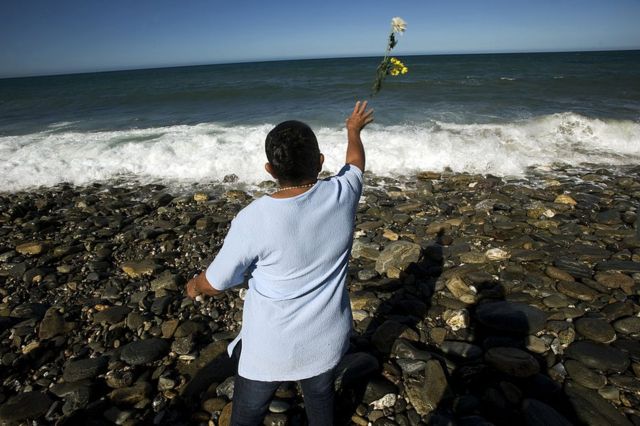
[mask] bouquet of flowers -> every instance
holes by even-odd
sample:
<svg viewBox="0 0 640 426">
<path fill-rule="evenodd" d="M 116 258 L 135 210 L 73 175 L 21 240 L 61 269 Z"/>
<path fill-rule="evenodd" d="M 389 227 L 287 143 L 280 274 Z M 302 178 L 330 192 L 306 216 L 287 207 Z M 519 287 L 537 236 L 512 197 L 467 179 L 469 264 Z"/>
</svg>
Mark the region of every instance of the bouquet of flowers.
<svg viewBox="0 0 640 426">
<path fill-rule="evenodd" d="M 372 89 L 372 96 L 378 93 L 381 89 L 383 80 L 389 75 L 395 76 L 408 73 L 408 69 L 401 61 L 394 57 L 390 57 L 391 50 L 396 46 L 398 42 L 395 34 L 401 35 L 406 29 L 407 24 L 401 17 L 394 17 L 391 22 L 391 30 L 385 55 L 382 61 L 377 67 L 376 76 Z"/>
</svg>

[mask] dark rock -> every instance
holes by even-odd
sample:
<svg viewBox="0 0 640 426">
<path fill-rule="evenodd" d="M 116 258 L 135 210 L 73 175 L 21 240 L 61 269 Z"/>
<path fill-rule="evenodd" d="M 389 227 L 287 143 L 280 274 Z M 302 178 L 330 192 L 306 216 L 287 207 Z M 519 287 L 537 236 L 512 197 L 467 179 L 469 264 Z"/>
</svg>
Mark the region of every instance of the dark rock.
<svg viewBox="0 0 640 426">
<path fill-rule="evenodd" d="M 348 354 L 344 356 L 336 368 L 336 378 L 334 382 L 336 391 L 339 391 L 343 388 L 359 382 L 366 377 L 378 370 L 379 366 L 377 359 L 371 354 L 363 352 L 358 352 L 356 353 Z"/>
<path fill-rule="evenodd" d="M 118 323 L 124 320 L 127 315 L 131 310 L 131 308 L 124 306 L 113 306 L 108 308 L 94 314 L 93 319 L 95 323 L 99 323 L 114 324 Z"/>
<path fill-rule="evenodd" d="M 625 371 L 628 367 L 630 362 L 628 356 L 620 350 L 608 345 L 586 341 L 576 341 L 571 344 L 565 352 L 566 356 L 577 360 L 589 367 L 598 370 L 621 372 Z"/>
<path fill-rule="evenodd" d="M 575 327 L 576 331 L 586 338 L 595 341 L 595 342 L 608 343 L 612 342 L 616 337 L 615 331 L 607 321 L 597 318 L 590 318 L 584 317 L 575 321 Z"/>
<path fill-rule="evenodd" d="M 640 272 L 640 262 L 629 261 L 619 260 L 608 261 L 600 262 L 596 264 L 596 270 L 601 271 L 615 271 L 626 274 L 632 274 Z"/>
<path fill-rule="evenodd" d="M 520 349 L 509 347 L 496 347 L 488 349 L 485 355 L 485 360 L 496 369 L 502 372 L 515 377 L 522 378 L 533 376 L 540 371 L 540 366 L 537 360 L 530 354 Z"/>
<path fill-rule="evenodd" d="M 49 308 L 45 314 L 40 324 L 38 333 L 38 337 L 43 340 L 50 339 L 58 335 L 63 335 L 65 332 L 65 322 L 63 317 L 56 308 Z"/>
<path fill-rule="evenodd" d="M 380 274 L 386 274 L 390 277 L 397 277 L 399 272 L 404 270 L 412 263 L 418 261 L 421 255 L 421 249 L 420 245 L 406 241 L 396 241 L 387 245 L 376 260 L 375 270 Z"/>
<path fill-rule="evenodd" d="M 537 308 L 523 303 L 518 303 L 503 301 L 484 303 L 476 308 L 475 315 L 480 323 L 492 329 L 514 333 L 529 334 L 535 333 L 543 329 L 545 325 L 547 316 L 544 312 Z"/>
<path fill-rule="evenodd" d="M 121 359 L 131 365 L 140 365 L 149 363 L 160 359 L 168 353 L 170 346 L 167 341 L 159 338 L 149 338 L 151 339 L 140 340 L 129 343 L 123 347 L 120 355 Z"/>
<path fill-rule="evenodd" d="M 394 356 L 400 359 L 421 360 L 426 361 L 432 358 L 432 356 L 429 352 L 417 349 L 411 344 L 407 341 L 403 339 L 396 339 L 394 343 L 391 351 Z"/>
<path fill-rule="evenodd" d="M 577 361 L 571 360 L 567 360 L 564 364 L 566 371 L 573 380 L 580 385 L 590 389 L 599 389 L 605 386 L 607 381 L 605 376 L 599 374 Z"/>
<path fill-rule="evenodd" d="M 558 290 L 559 291 L 568 296 L 580 300 L 587 301 L 591 301 L 597 297 L 600 293 L 593 289 L 583 284 L 578 282 L 560 281 L 557 286 Z"/>
<path fill-rule="evenodd" d="M 525 419 L 526 426 L 571 426 L 572 423 L 550 406 L 542 402 L 535 399 L 524 399 L 522 405 L 522 409 Z"/>
<path fill-rule="evenodd" d="M 63 379 L 67 382 L 71 382 L 94 378 L 103 373 L 106 369 L 108 361 L 107 357 L 100 357 L 98 358 L 92 358 L 70 361 L 66 366 L 63 373 Z"/>
<path fill-rule="evenodd" d="M 151 394 L 153 390 L 152 386 L 146 382 L 140 382 L 128 387 L 115 389 L 109 394 L 109 398 L 116 404 L 121 405 L 134 405 L 148 398 Z"/>
<path fill-rule="evenodd" d="M 631 316 L 633 317 L 628 317 L 619 319 L 615 321 L 613 325 L 616 331 L 625 334 L 635 334 L 640 333 L 640 318 L 635 316 Z"/>
<path fill-rule="evenodd" d="M 482 348 L 476 345 L 470 343 L 459 341 L 443 341 L 438 347 L 444 354 L 451 355 L 461 358 L 466 359 L 475 359 L 480 358 L 483 354 Z"/>
<path fill-rule="evenodd" d="M 567 272 L 575 278 L 591 278 L 593 274 L 591 270 L 588 265 L 580 261 L 572 259 L 564 258 L 559 258 L 554 261 L 554 265 L 558 268 Z"/>
<path fill-rule="evenodd" d="M 594 391 L 581 386 L 571 381 L 566 381 L 564 388 L 574 412 L 581 422 L 589 426 L 608 426 L 612 425 L 621 426 L 632 426 L 631 422 L 611 404 Z"/>
<path fill-rule="evenodd" d="M 47 412 L 52 402 L 50 398 L 46 394 L 39 392 L 25 392 L 17 395 L 11 398 L 0 407 L 0 422 L 16 422 L 28 419 L 34 419 L 39 417 Z"/>
<path fill-rule="evenodd" d="M 369 404 L 379 399 L 388 394 L 397 394 L 398 390 L 397 386 L 385 379 L 380 377 L 374 377 L 368 381 L 365 387 L 364 392 L 362 399 L 363 403 Z"/>
<path fill-rule="evenodd" d="M 376 329 L 372 336 L 371 341 L 380 352 L 385 353 L 389 353 L 395 340 L 407 329 L 407 326 L 396 321 L 391 320 L 387 320 Z"/>
</svg>

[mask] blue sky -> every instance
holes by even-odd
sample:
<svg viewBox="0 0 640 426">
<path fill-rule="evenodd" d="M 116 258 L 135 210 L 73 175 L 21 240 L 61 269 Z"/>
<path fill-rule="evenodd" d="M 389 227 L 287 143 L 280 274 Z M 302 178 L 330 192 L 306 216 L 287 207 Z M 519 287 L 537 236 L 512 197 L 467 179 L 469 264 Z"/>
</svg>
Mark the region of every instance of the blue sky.
<svg viewBox="0 0 640 426">
<path fill-rule="evenodd" d="M 479 0 L 333 1 L 274 0 L 270 1 L 130 0 L 1 0 L 0 5 L 0 77 L 212 63 L 297 58 L 379 55 L 384 50 L 389 22 L 393 16 L 402 16 L 408 23 L 408 29 L 396 52 L 400 54 L 416 54 L 631 49 L 640 49 L 640 0 Z"/>
</svg>

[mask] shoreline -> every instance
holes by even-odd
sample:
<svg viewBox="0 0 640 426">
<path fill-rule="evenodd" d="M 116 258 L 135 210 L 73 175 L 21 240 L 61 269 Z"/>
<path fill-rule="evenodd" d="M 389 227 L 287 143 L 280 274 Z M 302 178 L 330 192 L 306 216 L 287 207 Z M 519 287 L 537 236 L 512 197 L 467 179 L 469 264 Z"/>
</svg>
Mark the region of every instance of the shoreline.
<svg viewBox="0 0 640 426">
<path fill-rule="evenodd" d="M 527 176 L 514 179 L 449 172 L 426 172 L 404 178 L 366 176 L 363 198 L 359 207 L 348 284 L 354 316 L 354 337 L 339 377 L 337 405 L 339 417 L 352 424 L 418 424 L 443 421 L 488 421 L 499 425 L 543 419 L 545 423 L 626 424 L 640 420 L 640 240 L 636 226 L 640 204 L 640 167 L 582 166 L 532 170 Z M 227 424 L 232 390 L 233 365 L 223 352 L 239 328 L 243 294 L 238 289 L 199 303 L 184 299 L 182 285 L 191 274 L 206 266 L 218 250 L 234 215 L 261 192 L 245 192 L 232 185 L 199 187 L 179 193 L 159 184 L 114 186 L 104 183 L 78 187 L 67 185 L 0 194 L 0 378 L 0 421 L 19 423 L 31 419 L 70 425 L 92 416 L 98 424 Z M 271 424 L 297 424 L 304 418 L 301 395 L 293 386 L 282 386 L 269 416 Z"/>
</svg>

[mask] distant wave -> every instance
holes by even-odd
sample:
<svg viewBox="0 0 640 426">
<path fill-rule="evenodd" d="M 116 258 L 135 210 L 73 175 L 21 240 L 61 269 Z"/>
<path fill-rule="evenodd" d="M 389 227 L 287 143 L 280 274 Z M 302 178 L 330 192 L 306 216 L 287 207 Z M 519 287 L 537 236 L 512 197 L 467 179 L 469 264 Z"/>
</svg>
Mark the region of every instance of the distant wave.
<svg viewBox="0 0 640 426">
<path fill-rule="evenodd" d="M 80 184 L 132 176 L 142 182 L 158 181 L 187 183 L 219 181 L 231 172 L 250 185 L 270 178 L 265 171 L 264 137 L 274 125 L 233 126 L 210 123 L 190 126 L 185 125 L 120 131 L 80 132 L 53 130 L 25 135 L 0 137 L 0 191 L 13 191 L 41 185 L 50 186 L 62 182 Z M 384 175 L 408 174 L 420 170 L 441 170 L 448 167 L 457 172 L 488 173 L 513 176 L 522 175 L 528 167 L 562 162 L 577 164 L 585 162 L 617 165 L 637 163 L 640 159 L 640 123 L 629 121 L 599 120 L 567 112 L 504 124 L 461 124 L 433 121 L 420 125 L 384 126 L 373 124 L 363 132 L 367 154 L 367 168 L 374 173 Z M 346 133 L 342 128 L 316 128 L 321 149 L 326 158 L 325 169 L 336 173 L 344 160 Z"/>
</svg>

